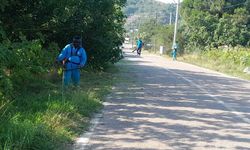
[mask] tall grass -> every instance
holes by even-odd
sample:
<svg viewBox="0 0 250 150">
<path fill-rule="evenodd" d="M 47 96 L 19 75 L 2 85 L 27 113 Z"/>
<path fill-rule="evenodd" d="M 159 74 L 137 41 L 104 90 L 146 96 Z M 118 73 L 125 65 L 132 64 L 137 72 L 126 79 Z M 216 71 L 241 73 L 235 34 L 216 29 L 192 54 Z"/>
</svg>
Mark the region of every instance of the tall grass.
<svg viewBox="0 0 250 150">
<path fill-rule="evenodd" d="M 218 49 L 206 51 L 200 53 L 183 55 L 180 59 L 180 60 L 197 65 L 215 70 L 221 72 L 231 75 L 244 78 L 245 79 L 249 79 L 250 81 L 250 75 L 243 72 L 244 68 L 249 67 L 250 67 L 250 49 L 240 48 L 242 49 L 224 50 L 218 50 Z"/>
<path fill-rule="evenodd" d="M 62 100 L 60 83 L 45 88 L 38 93 L 34 92 L 24 93 L 20 94 L 12 103 L 4 101 L 0 101 L 0 150 L 41 150 L 68 149 L 75 137 L 85 130 L 88 125 L 89 120 L 92 114 L 98 111 L 102 106 L 101 102 L 103 98 L 109 91 L 111 89 L 113 77 L 111 73 L 104 73 L 106 72 L 98 73 L 89 72 L 82 75 L 81 89 L 77 89 L 73 87 L 69 87 L 67 91 L 71 90 L 63 95 L 65 96 Z"/>
</svg>

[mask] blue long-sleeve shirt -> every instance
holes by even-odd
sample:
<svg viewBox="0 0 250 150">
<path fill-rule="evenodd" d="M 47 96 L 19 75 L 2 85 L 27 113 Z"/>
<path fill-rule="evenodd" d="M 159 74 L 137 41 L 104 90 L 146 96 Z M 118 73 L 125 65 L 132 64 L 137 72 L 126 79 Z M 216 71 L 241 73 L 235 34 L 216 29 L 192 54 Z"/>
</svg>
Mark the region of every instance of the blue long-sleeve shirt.
<svg viewBox="0 0 250 150">
<path fill-rule="evenodd" d="M 137 48 L 142 48 L 143 44 L 141 40 L 137 40 Z"/>
<path fill-rule="evenodd" d="M 66 64 L 65 65 L 66 69 L 75 69 L 81 67 L 82 67 L 86 64 L 87 60 L 87 57 L 85 49 L 81 47 L 77 49 L 73 47 L 73 45 L 71 44 L 69 44 L 65 46 L 57 58 L 58 61 L 68 60 Z"/>
</svg>

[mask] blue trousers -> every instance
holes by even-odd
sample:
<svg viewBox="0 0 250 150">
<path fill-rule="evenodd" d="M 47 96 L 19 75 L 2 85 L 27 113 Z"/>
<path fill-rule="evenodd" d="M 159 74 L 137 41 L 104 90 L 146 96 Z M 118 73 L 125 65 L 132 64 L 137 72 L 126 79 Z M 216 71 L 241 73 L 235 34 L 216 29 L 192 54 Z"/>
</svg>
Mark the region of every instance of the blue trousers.
<svg viewBox="0 0 250 150">
<path fill-rule="evenodd" d="M 176 60 L 177 58 L 177 50 L 175 48 L 172 52 L 172 56 L 173 60 Z"/>
<path fill-rule="evenodd" d="M 137 50 L 137 54 L 140 55 L 141 55 L 141 53 L 142 47 L 138 47 Z"/>
<path fill-rule="evenodd" d="M 63 77 L 64 85 L 67 86 L 70 84 L 71 80 L 72 80 L 74 85 L 79 85 L 80 81 L 80 71 L 81 70 L 78 69 L 74 70 L 64 71 Z"/>
<path fill-rule="evenodd" d="M 172 54 L 173 60 L 175 60 L 177 59 L 177 54 L 175 52 Z"/>
</svg>

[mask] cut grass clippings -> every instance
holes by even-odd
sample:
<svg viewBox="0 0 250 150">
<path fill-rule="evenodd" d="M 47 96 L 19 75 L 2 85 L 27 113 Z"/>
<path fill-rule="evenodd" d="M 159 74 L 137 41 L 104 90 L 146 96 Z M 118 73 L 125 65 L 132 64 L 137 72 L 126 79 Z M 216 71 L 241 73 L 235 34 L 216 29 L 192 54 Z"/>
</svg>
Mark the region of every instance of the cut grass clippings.
<svg viewBox="0 0 250 150">
<path fill-rule="evenodd" d="M 67 149 L 72 146 L 74 139 L 82 133 L 88 126 L 91 116 L 102 108 L 102 103 L 104 96 L 108 94 L 112 87 L 115 77 L 112 75 L 117 72 L 114 66 L 111 67 L 115 69 L 110 69 L 106 72 L 82 72 L 81 88 L 77 89 L 74 87 L 69 87 L 69 91 L 65 92 L 62 100 L 61 91 L 61 84 L 59 83 L 53 85 L 53 86 L 44 88 L 44 90 L 37 93 L 22 93 L 12 101 L 0 100 L 0 150 L 59 150 Z"/>
</svg>

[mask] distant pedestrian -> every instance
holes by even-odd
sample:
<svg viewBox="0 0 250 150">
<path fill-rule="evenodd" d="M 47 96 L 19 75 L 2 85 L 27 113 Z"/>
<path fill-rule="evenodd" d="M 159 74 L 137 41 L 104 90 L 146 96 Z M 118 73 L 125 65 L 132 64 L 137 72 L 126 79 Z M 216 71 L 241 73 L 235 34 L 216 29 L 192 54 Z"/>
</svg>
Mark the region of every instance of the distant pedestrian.
<svg viewBox="0 0 250 150">
<path fill-rule="evenodd" d="M 177 41 L 173 44 L 172 49 L 172 55 L 173 61 L 176 61 L 177 59 L 177 54 L 178 46 L 178 42 Z"/>
<path fill-rule="evenodd" d="M 139 38 L 138 37 L 137 44 L 137 49 L 136 47 L 137 55 L 139 55 L 140 57 L 142 48 L 143 47 L 143 43 L 141 39 Z"/>
</svg>

